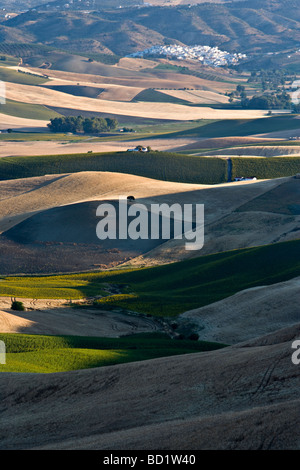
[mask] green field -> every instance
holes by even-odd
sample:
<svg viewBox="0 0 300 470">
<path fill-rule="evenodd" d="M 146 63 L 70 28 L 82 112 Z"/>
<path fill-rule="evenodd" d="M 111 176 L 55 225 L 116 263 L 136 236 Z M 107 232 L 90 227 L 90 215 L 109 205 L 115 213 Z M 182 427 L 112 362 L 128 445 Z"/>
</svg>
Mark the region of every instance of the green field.
<svg viewBox="0 0 300 470">
<path fill-rule="evenodd" d="M 169 134 L 175 132 L 184 131 L 192 129 L 198 128 L 212 122 L 216 122 L 213 120 L 206 120 L 202 120 L 186 121 L 174 121 L 158 123 L 152 120 L 152 122 L 150 121 L 146 124 L 138 124 L 132 123 L 132 127 L 138 132 L 146 134 L 150 134 L 155 134 L 155 137 L 159 137 L 163 134 Z M 148 139 L 149 135 L 147 135 Z"/>
<path fill-rule="evenodd" d="M 9 55 L 3 54 L 2 55 L 0 51 L 0 66 L 3 67 L 17 66 L 19 63 L 19 59 L 18 59 L 15 57 Z"/>
<path fill-rule="evenodd" d="M 45 120 L 49 120 L 56 117 L 61 116 L 57 113 L 49 109 L 44 106 L 35 104 L 29 104 L 15 101 L 7 99 L 5 104 L 0 104 L 0 111 L 1 113 L 18 117 L 30 119 Z"/>
<path fill-rule="evenodd" d="M 72 173 L 82 171 L 107 171 L 133 174 L 156 179 L 177 182 L 211 184 L 216 184 L 225 182 L 227 178 L 227 164 L 225 160 L 217 158 L 196 157 L 179 155 L 179 154 L 163 152 L 151 152 L 144 154 L 133 152 L 114 152 L 108 153 L 81 154 L 25 157 L 6 157 L 0 159 L 0 180 L 20 178 L 50 174 Z"/>
<path fill-rule="evenodd" d="M 230 296 L 244 289 L 281 282 L 300 275 L 300 240 L 265 246 L 235 250 L 201 257 L 185 261 L 152 268 L 131 269 L 115 271 L 54 276 L 45 276 L 3 277 L 0 281 L 0 295 L 21 298 L 59 298 L 74 299 L 90 297 L 101 295 L 105 283 L 116 284 L 122 288 L 123 293 L 119 295 L 106 296 L 95 302 L 95 306 L 104 309 L 118 307 L 146 314 L 161 316 L 175 316 L 185 311 L 210 304 Z"/>
<path fill-rule="evenodd" d="M 227 160 L 220 158 L 186 155 L 177 153 L 159 152 L 152 151 L 146 154 L 126 152 L 92 153 L 61 155 L 20 157 L 5 157 L 0 159 L 0 180 L 23 178 L 48 174 L 74 173 L 84 171 L 106 171 L 132 174 L 165 181 L 202 184 L 220 184 L 227 181 Z M 300 172 L 300 157 L 233 157 L 232 162 L 232 180 L 236 177 L 244 176 L 245 177 L 254 176 L 258 179 L 269 179 L 295 175 Z M 53 140 L 49 134 L 42 134 L 37 136 L 37 140 L 51 140 L 82 141 L 83 136 L 67 136 L 63 134 L 54 135 Z M 16 133 L 12 134 L 1 134 L 0 140 L 36 140 L 36 134 L 27 134 Z"/>
<path fill-rule="evenodd" d="M 258 179 L 270 179 L 295 175 L 295 174 L 300 173 L 300 157 L 240 157 L 235 157 L 231 159 L 232 163 L 232 180 L 236 177 L 250 177 L 254 176 Z"/>
<path fill-rule="evenodd" d="M 181 354 L 186 354 L 219 349 L 226 346 L 219 343 L 195 341 L 191 340 L 172 340 L 166 335 L 158 333 L 149 333 L 117 338 L 80 337 L 76 336 L 52 336 L 17 334 L 0 334 L 0 340 L 4 341 L 6 346 L 6 364 L 0 364 L 0 372 L 20 372 L 49 373 L 66 371 L 113 365 Z"/>
<path fill-rule="evenodd" d="M 41 77 L 31 74 L 25 73 L 21 73 L 15 70 L 6 68 L 4 67 L 0 67 L 0 80 L 4 81 L 5 82 L 9 82 L 27 85 L 40 85 L 46 83 L 48 80 L 45 78 Z"/>
</svg>

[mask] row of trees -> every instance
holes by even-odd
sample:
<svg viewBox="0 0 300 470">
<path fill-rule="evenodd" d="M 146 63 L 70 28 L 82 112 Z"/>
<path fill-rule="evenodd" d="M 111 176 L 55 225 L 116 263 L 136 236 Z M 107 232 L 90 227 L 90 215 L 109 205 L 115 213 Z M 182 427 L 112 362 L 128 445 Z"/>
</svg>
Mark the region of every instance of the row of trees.
<svg viewBox="0 0 300 470">
<path fill-rule="evenodd" d="M 66 117 L 59 117 L 51 119 L 48 125 L 50 131 L 55 132 L 70 132 L 75 133 L 82 132 L 88 134 L 98 134 L 104 132 L 108 132 L 116 129 L 119 125 L 117 119 L 113 118 L 107 118 L 97 117 L 85 118 L 81 116 L 73 117 L 75 116 L 68 116 Z"/>
<path fill-rule="evenodd" d="M 252 71 L 251 75 L 248 80 L 248 83 L 257 83 L 261 85 L 263 91 L 270 89 L 276 90 L 284 86 L 287 81 L 292 81 L 296 79 L 296 74 L 288 71 L 284 69 L 277 69 L 256 71 Z"/>
</svg>

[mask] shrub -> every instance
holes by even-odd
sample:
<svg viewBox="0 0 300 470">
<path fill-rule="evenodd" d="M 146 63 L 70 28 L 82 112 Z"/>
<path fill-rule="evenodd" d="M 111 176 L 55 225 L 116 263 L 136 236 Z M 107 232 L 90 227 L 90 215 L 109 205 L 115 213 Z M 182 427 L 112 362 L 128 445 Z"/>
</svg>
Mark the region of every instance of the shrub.
<svg viewBox="0 0 300 470">
<path fill-rule="evenodd" d="M 16 300 L 12 301 L 11 308 L 12 310 L 23 311 L 25 310 L 25 308 L 22 302 L 18 301 L 14 301 Z"/>
<path fill-rule="evenodd" d="M 199 338 L 199 335 L 196 333 L 192 333 L 189 337 L 190 340 L 195 340 L 196 342 Z"/>
</svg>

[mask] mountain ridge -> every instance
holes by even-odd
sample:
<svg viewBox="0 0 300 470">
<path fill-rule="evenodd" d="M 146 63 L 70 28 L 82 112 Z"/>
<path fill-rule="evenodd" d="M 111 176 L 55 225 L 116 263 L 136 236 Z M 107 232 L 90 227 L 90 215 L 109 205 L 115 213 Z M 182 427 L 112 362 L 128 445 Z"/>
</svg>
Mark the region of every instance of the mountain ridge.
<svg viewBox="0 0 300 470">
<path fill-rule="evenodd" d="M 156 44 L 164 45 L 178 42 L 188 45 L 199 44 L 213 46 L 233 52 L 260 53 L 298 47 L 300 43 L 300 15 L 294 0 L 286 0 L 281 4 L 266 0 L 258 7 L 258 2 L 243 1 L 216 5 L 211 3 L 175 6 L 130 7 L 118 9 L 88 12 L 76 11 L 54 11 L 48 12 L 28 11 L 0 24 L 0 40 L 7 42 L 15 42 L 22 37 L 24 43 L 38 43 L 58 48 L 74 48 L 82 53 L 88 49 L 87 41 L 97 41 L 99 52 L 105 48 L 118 55 L 126 55 Z"/>
</svg>

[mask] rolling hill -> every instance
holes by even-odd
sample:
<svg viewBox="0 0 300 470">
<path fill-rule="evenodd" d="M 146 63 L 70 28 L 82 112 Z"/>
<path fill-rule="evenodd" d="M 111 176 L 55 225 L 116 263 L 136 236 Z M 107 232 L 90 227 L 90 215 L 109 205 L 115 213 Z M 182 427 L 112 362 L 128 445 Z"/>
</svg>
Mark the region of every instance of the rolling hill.
<svg viewBox="0 0 300 470">
<path fill-rule="evenodd" d="M 299 448 L 299 368 L 291 362 L 291 342 L 299 337 L 299 324 L 259 338 L 216 351 L 203 352 L 106 367 L 53 374 L 37 374 L 0 373 L 0 384 L 2 423 L 0 431 L 1 449 L 29 449 L 120 450 L 185 450 L 224 449 L 231 450 L 246 449 L 283 450 Z"/>
<path fill-rule="evenodd" d="M 289 80 L 299 71 L 300 17 L 299 0 L 157 0 L 141 6 L 142 0 L 74 0 L 67 5 L 64 0 L 24 0 L 2 3 L 10 8 L 28 10 L 0 22 L 0 79 L 6 82 L 6 104 L 1 106 L 0 171 L 0 449 L 11 450 L 156 450 L 258 450 L 299 449 L 299 367 L 292 362 L 293 342 L 299 339 L 300 231 L 300 147 L 296 141 L 300 131 L 298 115 L 243 109 L 236 100 L 228 105 L 230 93 L 243 83 L 247 93 L 261 93 L 262 82 L 247 82 L 251 70 L 290 68 Z M 161 224 L 158 238 L 149 237 L 152 204 L 204 204 L 204 247 L 186 251 L 186 239 L 174 239 L 172 222 L 169 239 L 161 236 Z M 226 51 L 247 53 L 247 59 L 236 68 L 216 68 L 152 57 L 146 60 L 126 56 L 155 44 L 176 44 L 217 46 Z M 99 239 L 95 233 L 100 217 L 96 213 L 100 203 L 110 203 L 115 209 L 118 233 L 118 198 L 131 195 L 148 220 L 148 238 Z M 117 117 L 119 122 L 115 133 L 95 134 L 50 133 L 45 124 L 59 112 L 63 115 Z M 128 152 L 138 144 L 149 147 L 149 152 Z M 249 181 L 232 181 L 238 176 L 256 177 Z M 3 340 L 6 348 L 6 364 L 1 359 Z M 127 214 L 127 228 L 132 219 Z"/>
<path fill-rule="evenodd" d="M 1 25 L 0 36 L 4 42 L 31 42 L 47 44 L 55 47 L 84 52 L 91 50 L 91 40 L 94 40 L 94 52 L 103 52 L 104 49 L 120 55 L 125 55 L 138 50 L 142 50 L 155 44 L 163 44 L 177 42 L 189 45 L 198 44 L 217 46 L 226 50 L 250 53 L 274 51 L 297 47 L 299 43 L 299 24 L 300 20 L 296 0 L 287 0 L 275 3 L 265 0 L 259 4 L 248 1 L 218 4 L 217 9 L 214 3 L 197 4 L 190 7 L 185 5 L 173 7 L 160 6 L 106 10 L 87 14 L 75 11 L 63 12 L 58 11 L 40 14 L 39 12 L 30 11 L 9 20 Z"/>
<path fill-rule="evenodd" d="M 297 299 L 300 283 L 300 278 L 296 277 L 288 281 L 277 283 L 270 285 L 264 285 L 243 290 L 234 295 L 227 298 L 203 307 L 188 311 L 179 316 L 177 320 L 180 324 L 191 323 L 201 339 L 208 341 L 221 341 L 227 344 L 233 344 L 255 338 L 260 335 L 270 333 L 275 330 L 288 327 L 298 322 L 298 304 Z"/>
<path fill-rule="evenodd" d="M 235 249 L 299 239 L 299 208 L 296 202 L 299 191 L 300 180 L 292 177 L 263 181 L 209 185 L 178 183 L 157 180 L 126 174 L 126 180 L 123 173 L 89 171 L 70 174 L 65 174 L 0 182 L 1 233 L 0 242 L 1 251 L 0 256 L 2 273 L 39 273 L 89 271 L 102 267 L 112 267 L 126 263 L 137 266 L 163 264 L 198 256 L 224 252 Z M 96 236 L 96 226 L 99 220 L 96 216 L 96 209 L 100 202 L 118 199 L 121 194 L 133 194 L 138 202 L 143 203 L 150 210 L 150 203 L 202 203 L 205 208 L 205 243 L 201 251 L 185 251 L 185 239 L 157 240 L 109 240 L 104 243 L 99 241 Z M 194 156 L 191 161 L 197 161 Z M 40 255 L 47 252 L 47 256 Z"/>
</svg>

